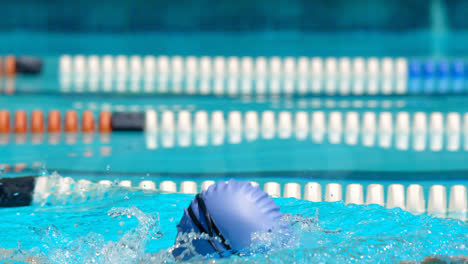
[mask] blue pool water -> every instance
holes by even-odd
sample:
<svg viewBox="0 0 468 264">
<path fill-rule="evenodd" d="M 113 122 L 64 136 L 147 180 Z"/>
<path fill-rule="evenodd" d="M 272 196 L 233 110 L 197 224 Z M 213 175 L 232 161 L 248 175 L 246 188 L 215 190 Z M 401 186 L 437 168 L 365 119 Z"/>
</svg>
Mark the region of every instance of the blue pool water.
<svg viewBox="0 0 468 264">
<path fill-rule="evenodd" d="M 0 247 L 15 250 L 3 252 L 2 259 L 14 261 L 30 261 L 34 258 L 42 263 L 171 263 L 175 261 L 170 254 L 176 235 L 176 226 L 182 215 L 183 210 L 192 199 L 194 195 L 133 192 L 119 190 L 107 200 L 57 206 L 13 208 L 2 210 L 2 229 Z M 366 206 L 354 205 L 345 206 L 342 202 L 328 203 L 315 203 L 293 199 L 277 198 L 276 200 L 285 216 L 283 220 L 293 227 L 294 232 L 286 236 L 278 232 L 254 235 L 253 253 L 242 257 L 234 256 L 227 259 L 206 260 L 206 263 L 284 263 L 294 259 L 298 263 L 395 263 L 406 260 L 422 261 L 428 255 L 468 255 L 468 225 L 460 221 L 435 218 L 425 215 L 416 215 L 397 209 L 389 210 L 377 205 Z M 204 262 L 200 256 L 190 262 L 197 263 Z M 255 251 L 267 248 L 267 255 Z"/>
</svg>

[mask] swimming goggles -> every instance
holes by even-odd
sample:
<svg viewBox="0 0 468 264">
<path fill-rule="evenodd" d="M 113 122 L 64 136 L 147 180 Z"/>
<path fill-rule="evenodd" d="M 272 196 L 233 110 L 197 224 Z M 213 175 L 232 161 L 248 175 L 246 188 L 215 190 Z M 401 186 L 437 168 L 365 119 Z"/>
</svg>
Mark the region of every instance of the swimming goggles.
<svg viewBox="0 0 468 264">
<path fill-rule="evenodd" d="M 225 255 L 226 251 L 229 251 L 229 253 L 234 254 L 231 247 L 227 242 L 225 238 L 221 233 L 219 229 L 214 222 L 210 214 L 207 209 L 206 205 L 200 194 L 197 194 L 195 198 L 197 201 L 198 205 L 204 216 L 206 224 L 208 230 L 206 230 L 199 220 L 195 215 L 190 204 L 187 210 L 189 215 L 189 216 L 195 225 L 199 230 L 203 235 L 203 233 L 207 234 L 210 238 L 219 237 L 221 243 L 225 248 L 227 250 L 219 250 L 212 239 L 208 239 L 208 241 L 213 248 L 221 257 Z"/>
</svg>

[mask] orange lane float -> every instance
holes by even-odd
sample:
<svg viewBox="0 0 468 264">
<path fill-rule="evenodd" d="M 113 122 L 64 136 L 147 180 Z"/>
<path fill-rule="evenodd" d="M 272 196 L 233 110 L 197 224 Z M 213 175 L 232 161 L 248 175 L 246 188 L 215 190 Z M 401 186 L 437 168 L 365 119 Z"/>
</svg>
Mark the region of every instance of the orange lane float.
<svg viewBox="0 0 468 264">
<path fill-rule="evenodd" d="M 43 133 L 44 131 L 44 117 L 43 112 L 39 110 L 36 110 L 32 112 L 31 117 L 31 132 L 36 133 Z"/>
<path fill-rule="evenodd" d="M 27 168 L 27 164 L 25 163 L 18 163 L 14 165 L 13 170 L 16 172 L 20 172 Z"/>
<path fill-rule="evenodd" d="M 99 132 L 103 133 L 107 133 L 112 132 L 112 115 L 110 112 L 104 111 L 100 113 L 99 118 Z"/>
<path fill-rule="evenodd" d="M 82 115 L 82 127 L 81 125 L 82 132 L 94 132 L 95 127 L 94 123 L 95 123 L 92 111 L 84 111 Z"/>
<path fill-rule="evenodd" d="M 61 119 L 60 112 L 55 110 L 53 110 L 49 112 L 48 117 L 48 132 L 51 133 L 56 133 L 60 132 L 61 128 Z"/>
<path fill-rule="evenodd" d="M 16 60 L 14 56 L 9 55 L 5 57 L 4 70 L 6 76 L 11 77 L 15 76 L 16 74 Z"/>
<path fill-rule="evenodd" d="M 8 111 L 4 110 L 0 111 L 0 133 L 9 133 L 10 131 L 10 115 Z"/>
<path fill-rule="evenodd" d="M 65 132 L 78 132 L 78 117 L 76 111 L 70 110 L 71 111 L 67 111 L 65 117 L 65 124 L 64 128 Z"/>
<path fill-rule="evenodd" d="M 25 111 L 21 110 L 15 112 L 14 125 L 14 132 L 17 133 L 26 133 L 27 131 L 27 115 Z"/>
<path fill-rule="evenodd" d="M 10 165 L 8 164 L 0 164 L 0 172 L 8 172 L 10 169 Z"/>
</svg>

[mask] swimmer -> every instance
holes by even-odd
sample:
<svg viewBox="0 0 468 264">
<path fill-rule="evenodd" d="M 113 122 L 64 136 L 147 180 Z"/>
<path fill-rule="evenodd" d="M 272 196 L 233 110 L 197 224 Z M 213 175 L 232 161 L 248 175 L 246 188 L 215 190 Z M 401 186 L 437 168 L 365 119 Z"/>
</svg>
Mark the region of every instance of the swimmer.
<svg viewBox="0 0 468 264">
<path fill-rule="evenodd" d="M 255 232 L 267 232 L 271 230 L 282 216 L 279 206 L 264 192 L 259 187 L 254 187 L 248 182 L 238 182 L 233 179 L 228 182 L 220 182 L 210 187 L 196 196 L 184 213 L 177 227 L 178 233 L 172 254 L 178 260 L 187 260 L 197 255 L 212 257 L 228 257 L 234 254 L 247 253 L 251 242 L 251 235 Z M 421 261 L 404 261 L 399 263 L 404 264 L 422 263 L 426 264 L 461 263 L 468 264 L 468 256 L 430 256 Z M 330 233 L 336 233 L 341 231 L 330 231 L 319 229 L 323 232 Z M 183 241 L 190 238 L 197 237 L 189 241 Z M 279 228 L 288 228 L 284 225 Z M 200 236 L 192 236 L 196 233 Z"/>
<path fill-rule="evenodd" d="M 224 257 L 234 254 L 242 254 L 244 250 L 248 250 L 251 243 L 251 235 L 255 232 L 270 232 L 283 215 L 278 205 L 264 192 L 259 187 L 254 187 L 248 182 L 239 182 L 231 179 L 228 183 L 223 181 L 211 186 L 207 190 L 202 192 L 195 197 L 187 209 L 185 209 L 181 220 L 177 227 L 178 234 L 172 255 L 178 260 L 187 260 L 196 255 L 215 257 L 215 256 Z M 24 177 L 20 178 L 2 179 L 0 187 L 0 207 L 27 206 L 31 203 L 35 182 L 34 177 Z M 183 234 L 200 234 L 196 240 L 190 240 Z M 12 250 L 0 251 L 0 256 L 11 256 Z M 38 259 L 34 259 L 35 263 L 39 263 Z"/>
<path fill-rule="evenodd" d="M 178 260 L 188 260 L 196 254 L 204 256 L 224 257 L 239 253 L 248 249 L 251 243 L 251 235 L 255 232 L 267 232 L 272 230 L 282 216 L 279 206 L 264 192 L 260 188 L 252 186 L 249 182 L 239 182 L 231 179 L 229 182 L 220 182 L 210 187 L 196 196 L 184 213 L 177 227 L 178 233 L 172 254 Z M 190 233 L 200 235 L 196 240 L 186 241 Z"/>
</svg>

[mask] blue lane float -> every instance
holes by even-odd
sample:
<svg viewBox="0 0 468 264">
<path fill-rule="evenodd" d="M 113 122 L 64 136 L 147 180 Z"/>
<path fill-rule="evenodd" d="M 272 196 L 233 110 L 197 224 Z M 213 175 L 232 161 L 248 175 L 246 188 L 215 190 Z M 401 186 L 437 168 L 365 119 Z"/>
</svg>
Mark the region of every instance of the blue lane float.
<svg viewBox="0 0 468 264">
<path fill-rule="evenodd" d="M 464 76 L 465 75 L 465 71 L 466 67 L 465 66 L 465 62 L 463 60 L 457 59 L 458 60 L 454 60 L 453 65 L 453 73 L 454 77 L 458 77 L 459 78 Z"/>
<path fill-rule="evenodd" d="M 251 243 L 251 235 L 255 232 L 269 232 L 276 225 L 282 214 L 278 205 L 264 192 L 258 187 L 252 186 L 250 182 L 239 182 L 231 179 L 228 183 L 223 181 L 211 186 L 207 190 L 202 192 L 195 197 L 188 208 L 184 210 L 183 216 L 177 227 L 178 231 L 178 239 L 176 239 L 176 248 L 172 254 L 177 258 L 181 258 L 185 260 L 193 257 L 195 253 L 201 255 L 211 255 L 223 257 L 231 255 L 243 250 L 248 249 Z M 197 239 L 191 241 L 191 245 L 187 245 L 185 241 L 180 240 L 181 235 L 190 233 L 194 232 L 198 234 L 204 234 L 206 239 Z M 194 251 L 188 252 L 188 248 L 193 246 Z"/>
</svg>

